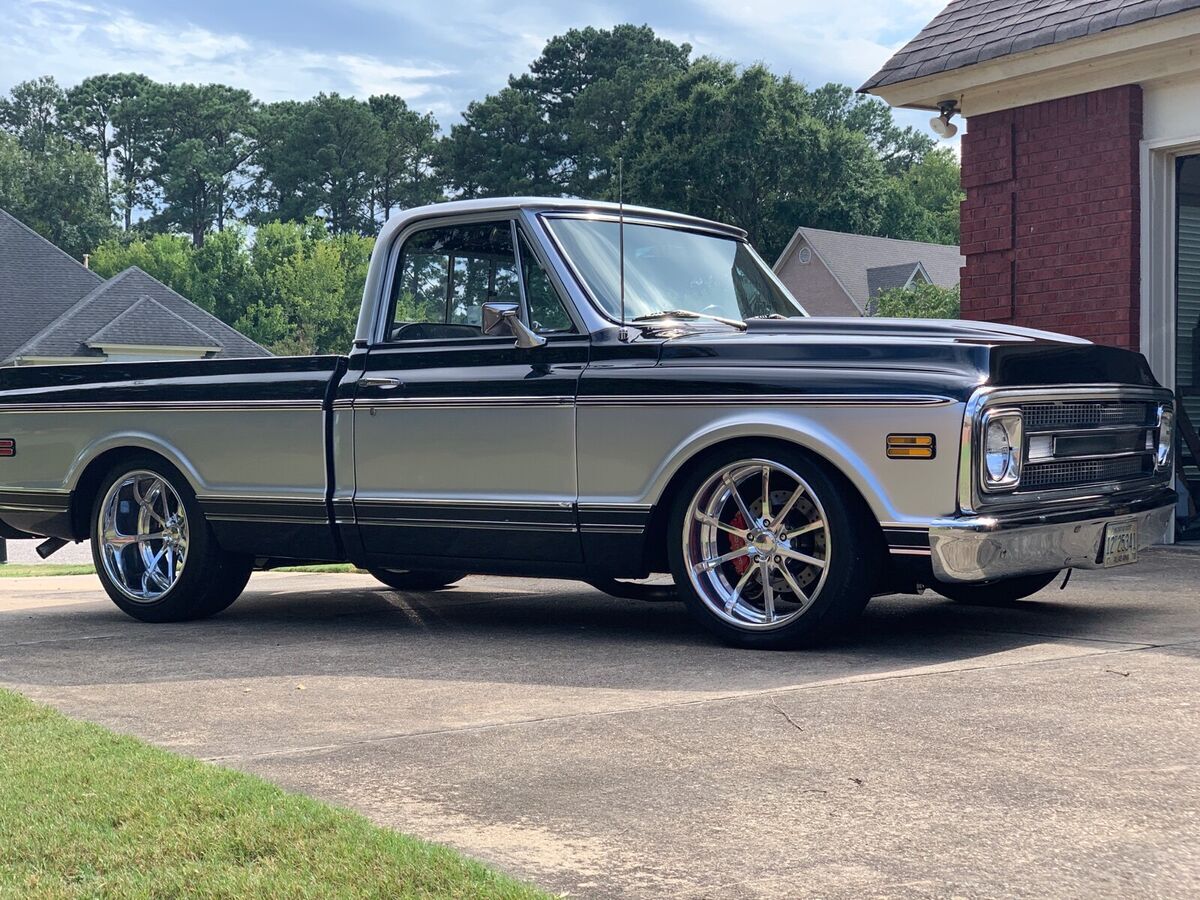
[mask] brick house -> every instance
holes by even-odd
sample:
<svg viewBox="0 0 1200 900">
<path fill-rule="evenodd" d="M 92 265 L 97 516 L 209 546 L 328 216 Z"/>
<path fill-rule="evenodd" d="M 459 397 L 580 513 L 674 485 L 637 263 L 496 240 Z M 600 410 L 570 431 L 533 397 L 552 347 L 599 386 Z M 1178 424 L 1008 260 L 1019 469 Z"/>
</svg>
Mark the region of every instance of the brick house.
<svg viewBox="0 0 1200 900">
<path fill-rule="evenodd" d="M 943 122 L 962 116 L 969 124 L 962 140 L 962 302 L 963 316 L 1055 330 L 1144 352 L 1162 382 L 1177 391 L 1192 423 L 1200 423 L 1200 0 L 954 0 L 861 88 L 894 105 L 940 112 Z M 1180 471 L 1200 482 L 1194 431 Z M 1195 520 L 1196 505 L 1185 500 L 1180 517 Z"/>
</svg>

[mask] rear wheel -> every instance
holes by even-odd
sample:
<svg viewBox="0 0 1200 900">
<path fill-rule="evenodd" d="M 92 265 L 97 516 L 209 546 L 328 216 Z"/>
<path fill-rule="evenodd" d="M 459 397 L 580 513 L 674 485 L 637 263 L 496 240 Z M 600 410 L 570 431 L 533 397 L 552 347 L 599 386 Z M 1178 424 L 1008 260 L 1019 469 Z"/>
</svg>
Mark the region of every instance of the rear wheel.
<svg viewBox="0 0 1200 900">
<path fill-rule="evenodd" d="M 146 622 L 176 622 L 208 617 L 228 607 L 243 592 L 251 573 L 254 558 L 228 553 L 219 547 L 189 485 L 177 470 L 156 456 L 146 455 L 130 459 L 109 471 L 102 481 L 91 515 L 91 542 L 95 568 L 105 590 L 116 605 L 130 616 Z"/>
<path fill-rule="evenodd" d="M 447 587 L 461 580 L 466 575 L 459 573 L 428 571 L 373 570 L 369 573 L 379 581 L 390 588 L 403 591 L 436 591 Z"/>
<path fill-rule="evenodd" d="M 958 584 L 941 583 L 933 587 L 938 593 L 952 601 L 984 605 L 1001 605 L 1016 602 L 1027 598 L 1049 586 L 1060 576 L 1060 571 L 1042 574 L 1023 576 L 1001 581 L 979 584 L 962 583 Z"/>
<path fill-rule="evenodd" d="M 683 485 L 672 512 L 668 553 L 678 589 L 693 616 L 722 640 L 744 648 L 781 649 L 811 644 L 842 632 L 857 619 L 870 598 L 874 522 L 868 521 L 861 504 L 819 464 L 798 450 L 777 445 L 764 454 L 760 446 L 729 446 L 709 457 Z"/>
</svg>

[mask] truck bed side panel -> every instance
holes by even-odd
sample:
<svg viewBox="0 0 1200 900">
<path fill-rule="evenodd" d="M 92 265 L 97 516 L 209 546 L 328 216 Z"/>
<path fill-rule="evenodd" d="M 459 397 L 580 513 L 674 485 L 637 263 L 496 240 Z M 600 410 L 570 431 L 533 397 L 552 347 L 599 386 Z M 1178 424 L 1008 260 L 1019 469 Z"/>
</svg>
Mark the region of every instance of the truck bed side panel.
<svg viewBox="0 0 1200 900">
<path fill-rule="evenodd" d="M 17 456 L 0 461 L 0 519 L 18 529 L 59 537 L 80 538 L 79 517 L 69 511 L 80 503 L 90 510 L 93 479 L 118 453 L 138 448 L 155 452 L 171 461 L 186 476 L 223 545 L 257 554 L 309 558 L 333 557 L 334 543 L 326 509 L 326 393 L 339 362 L 337 357 L 123 364 L 9 369 L 0 374 L 0 435 L 18 440 Z"/>
</svg>

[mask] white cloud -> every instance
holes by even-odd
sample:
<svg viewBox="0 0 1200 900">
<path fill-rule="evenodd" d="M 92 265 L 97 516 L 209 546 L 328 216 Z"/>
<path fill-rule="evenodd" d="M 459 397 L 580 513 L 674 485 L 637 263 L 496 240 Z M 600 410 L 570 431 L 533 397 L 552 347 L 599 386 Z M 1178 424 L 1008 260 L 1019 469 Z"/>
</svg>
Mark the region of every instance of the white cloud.
<svg viewBox="0 0 1200 900">
<path fill-rule="evenodd" d="M 193 24 L 175 28 L 140 18 L 120 7 L 63 0 L 35 0 L 3 10 L 6 27 L 0 34 L 0 90 L 39 74 L 53 74 L 64 86 L 103 72 L 138 71 L 160 81 L 201 83 L 218 82 L 246 88 L 261 100 L 302 99 L 326 90 L 363 97 L 384 92 L 399 94 L 420 110 L 430 109 L 440 116 L 458 112 L 454 104 L 444 96 L 437 80 L 452 74 L 451 68 L 422 61 L 386 62 L 369 56 L 278 45 L 231 32 L 222 34 Z"/>
<path fill-rule="evenodd" d="M 839 80 L 857 86 L 875 72 L 897 48 L 913 36 L 944 7 L 946 0 L 845 0 L 831 3 L 826 0 L 745 0 L 736 4 L 721 0 L 698 0 L 698 5 L 725 26 L 720 32 L 697 34 L 693 40 L 699 50 L 744 61 L 761 59 L 778 63 L 798 76 L 822 81 Z"/>
</svg>

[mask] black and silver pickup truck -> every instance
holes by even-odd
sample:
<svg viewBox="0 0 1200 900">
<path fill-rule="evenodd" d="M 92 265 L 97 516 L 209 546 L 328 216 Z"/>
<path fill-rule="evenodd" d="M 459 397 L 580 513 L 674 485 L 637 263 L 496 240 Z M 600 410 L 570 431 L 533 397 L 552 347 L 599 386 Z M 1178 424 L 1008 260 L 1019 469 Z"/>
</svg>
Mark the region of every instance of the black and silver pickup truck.
<svg viewBox="0 0 1200 900">
<path fill-rule="evenodd" d="M 173 621 L 214 615 L 240 596 L 253 569 L 316 561 L 352 561 L 395 589 L 435 590 L 473 572 L 583 579 L 617 594 L 638 594 L 636 579 L 667 571 L 695 616 L 725 640 L 748 647 L 796 646 L 832 634 L 854 620 L 872 595 L 932 588 L 950 598 L 1020 598 L 1047 586 L 1062 570 L 1130 564 L 1169 527 L 1176 498 L 1171 488 L 1173 400 L 1138 354 L 1057 335 L 986 323 L 809 318 L 735 227 L 656 210 L 550 199 L 494 199 L 441 204 L 403 212 L 384 226 L 372 258 L 354 344 L 348 356 L 11 368 L 0 371 L 0 536 L 50 538 L 45 548 L 89 539 L 103 586 L 121 609 L 143 621 Z"/>
</svg>

